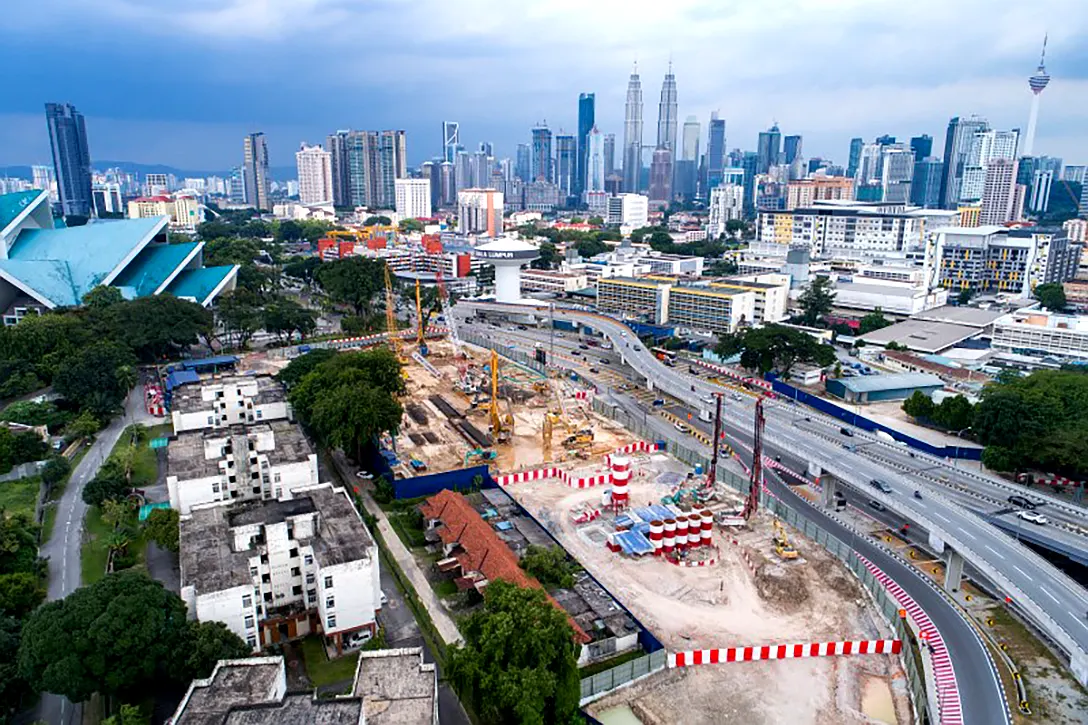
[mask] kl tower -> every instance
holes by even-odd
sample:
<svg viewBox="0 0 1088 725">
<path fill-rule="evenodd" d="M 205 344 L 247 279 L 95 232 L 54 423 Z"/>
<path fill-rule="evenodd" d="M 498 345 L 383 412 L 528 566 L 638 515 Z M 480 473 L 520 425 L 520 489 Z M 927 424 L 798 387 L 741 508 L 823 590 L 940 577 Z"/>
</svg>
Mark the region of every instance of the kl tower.
<svg viewBox="0 0 1088 725">
<path fill-rule="evenodd" d="M 1040 97 L 1042 92 L 1047 86 L 1050 80 L 1045 68 L 1045 54 L 1047 39 L 1045 35 L 1040 63 L 1035 73 L 1029 79 L 1029 86 L 1033 94 L 1028 124 L 1021 156 L 1032 156 L 1035 135 L 1040 102 Z"/>
</svg>

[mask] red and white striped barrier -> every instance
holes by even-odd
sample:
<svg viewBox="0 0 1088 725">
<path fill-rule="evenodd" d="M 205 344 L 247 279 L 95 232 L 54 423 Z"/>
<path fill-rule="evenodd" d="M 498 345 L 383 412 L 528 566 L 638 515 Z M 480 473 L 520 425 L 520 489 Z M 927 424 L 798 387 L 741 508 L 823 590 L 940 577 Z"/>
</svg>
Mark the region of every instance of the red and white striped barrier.
<svg viewBox="0 0 1088 725">
<path fill-rule="evenodd" d="M 697 360 L 696 363 L 705 368 L 739 382 L 748 385 L 758 387 L 765 391 L 768 397 L 775 398 L 772 384 L 760 378 L 741 375 L 730 369 L 701 360 Z"/>
<path fill-rule="evenodd" d="M 1084 485 L 1084 482 L 1066 478 L 1064 477 L 1055 477 L 1048 479 L 1035 479 L 1034 483 L 1039 485 L 1062 486 L 1071 486 L 1076 487 Z"/>
<path fill-rule="evenodd" d="M 609 472 L 582 477 L 575 477 L 564 470 L 557 467 L 546 467 L 501 475 L 495 478 L 496 484 L 503 486 L 551 478 L 558 478 L 572 488 L 587 488 L 601 485 L 612 482 L 612 476 Z M 653 451 L 657 450 L 656 444 L 640 441 L 636 441 L 617 450 L 605 457 L 606 464 L 611 468 L 612 464 L 612 456 L 628 453 Z"/>
<path fill-rule="evenodd" d="M 588 390 L 579 390 L 574 392 L 574 399 L 587 401 L 592 399 L 591 397 L 592 391 Z"/>
<path fill-rule="evenodd" d="M 959 725 L 963 724 L 962 707 L 955 673 L 947 648 L 939 631 L 922 608 L 893 580 L 866 558 L 858 555 L 864 565 L 898 601 L 923 634 L 929 646 L 936 685 L 939 714 L 939 722 L 943 725 Z"/>
<path fill-rule="evenodd" d="M 624 454 L 654 452 L 660 449 L 657 444 L 639 440 L 622 447 L 605 456 L 605 461 L 606 465 L 611 466 L 612 456 L 625 455 Z"/>
<path fill-rule="evenodd" d="M 854 654 L 899 654 L 902 646 L 901 640 L 891 639 L 889 640 L 868 640 L 802 644 L 791 644 L 758 646 L 682 651 L 668 654 L 668 666 L 671 668 L 720 663 L 849 655 Z"/>
<path fill-rule="evenodd" d="M 145 399 L 145 404 L 147 412 L 151 415 L 159 417 L 165 416 L 164 395 L 161 386 L 156 383 L 148 383 L 144 385 Z"/>
</svg>

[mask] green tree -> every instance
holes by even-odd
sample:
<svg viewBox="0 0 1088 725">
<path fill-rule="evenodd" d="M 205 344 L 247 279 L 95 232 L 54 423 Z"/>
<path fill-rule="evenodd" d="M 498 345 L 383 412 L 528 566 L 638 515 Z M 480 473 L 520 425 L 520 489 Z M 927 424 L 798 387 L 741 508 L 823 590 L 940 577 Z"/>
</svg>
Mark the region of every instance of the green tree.
<svg viewBox="0 0 1088 725">
<path fill-rule="evenodd" d="M 91 308 L 105 308 L 125 301 L 119 288 L 106 285 L 100 285 L 95 287 L 85 294 L 82 300 L 83 304 Z"/>
<path fill-rule="evenodd" d="M 739 268 L 737 262 L 732 259 L 721 259 L 710 262 L 704 269 L 703 276 L 724 276 L 737 274 Z"/>
<path fill-rule="evenodd" d="M 127 704 L 122 704 L 118 713 L 107 718 L 101 721 L 101 725 L 150 725 L 151 719 L 141 711 L 138 706 Z"/>
<path fill-rule="evenodd" d="M 92 412 L 85 410 L 70 423 L 65 428 L 66 437 L 73 440 L 92 436 L 100 430 L 102 426 L 101 423 Z"/>
<path fill-rule="evenodd" d="M 314 256 L 308 257 L 295 257 L 282 267 L 282 271 L 284 275 L 301 281 L 308 286 L 314 283 L 316 272 L 322 263 L 321 258 Z"/>
<path fill-rule="evenodd" d="M 275 376 L 285 387 L 290 388 L 297 384 L 308 374 L 327 361 L 337 356 L 338 352 L 334 349 L 324 348 L 319 348 L 310 351 L 294 359 Z"/>
<path fill-rule="evenodd" d="M 373 311 L 376 298 L 384 292 L 384 261 L 365 257 L 354 256 L 324 264 L 316 271 L 316 280 L 333 302 L 350 306 L 357 316 L 369 316 Z"/>
<path fill-rule="evenodd" d="M 885 349 L 889 351 L 907 351 L 908 349 L 906 346 L 901 344 L 894 341 L 890 341 L 885 344 Z"/>
<path fill-rule="evenodd" d="M 204 679 L 211 675 L 217 662 L 223 659 L 239 659 L 251 656 L 252 650 L 246 643 L 219 621 L 189 621 L 186 633 L 186 650 L 181 654 L 184 658 L 181 676 L 183 680 Z"/>
<path fill-rule="evenodd" d="M 557 253 L 555 244 L 551 242 L 544 242 L 540 245 L 539 252 L 539 257 L 531 262 L 530 266 L 535 269 L 544 269 L 542 270 L 553 269 L 561 260 L 561 256 Z"/>
<path fill-rule="evenodd" d="M 1052 311 L 1063 311 L 1067 303 L 1065 292 L 1062 284 L 1056 283 L 1048 283 L 1035 286 L 1033 293 L 1034 298 L 1039 300 L 1043 307 Z"/>
<path fill-rule="evenodd" d="M 18 673 L 18 652 L 22 637 L 22 622 L 14 617 L 0 615 L 0 723 L 7 723 L 14 714 L 30 705 L 35 694 L 27 682 Z"/>
<path fill-rule="evenodd" d="M 374 225 L 388 226 L 392 224 L 391 219 L 386 216 L 370 216 L 364 221 L 363 226 L 376 226 Z"/>
<path fill-rule="evenodd" d="M 651 233 L 648 241 L 651 248 L 655 250 L 664 252 L 673 251 L 674 242 L 672 237 L 667 230 L 658 229 Z"/>
<path fill-rule="evenodd" d="M 153 541 L 161 548 L 175 553 L 179 551 L 179 512 L 174 509 L 154 509 L 148 516 L 145 522 L 144 527 L 147 538 Z"/>
<path fill-rule="evenodd" d="M 959 431 L 971 427 L 973 420 L 974 407 L 963 395 L 957 395 L 944 398 L 934 411 L 932 416 L 935 422 L 947 429 L 954 431 Z"/>
<path fill-rule="evenodd" d="M 160 680 L 179 681 L 179 671 L 173 666 L 186 650 L 188 627 L 185 605 L 180 598 L 142 573 L 128 571 L 109 575 L 94 584 L 76 590 L 65 598 L 42 605 L 27 619 L 18 655 L 19 673 L 36 689 L 66 696 L 73 702 L 82 702 L 96 692 L 111 696 L 141 695 Z"/>
<path fill-rule="evenodd" d="M 485 724 L 506 724 L 543 725 L 547 723 L 571 723 L 576 722 L 580 692 L 577 664 L 578 647 L 566 615 L 549 603 L 542 589 L 524 589 L 497 579 L 488 585 L 483 608 L 467 617 L 462 628 L 465 644 L 448 650 L 448 675 L 458 691 Z"/>
<path fill-rule="evenodd" d="M 519 562 L 522 569 L 535 578 L 547 589 L 566 589 L 574 586 L 574 574 L 578 568 L 576 564 L 568 559 L 565 552 L 560 547 L 549 547 L 529 545 L 523 553 Z"/>
<path fill-rule="evenodd" d="M 587 223 L 591 225 L 599 227 L 604 225 L 604 219 L 600 216 L 595 215 L 588 218 Z"/>
<path fill-rule="evenodd" d="M 127 348 L 115 342 L 103 341 L 88 346 L 74 353 L 61 364 L 54 379 L 54 388 L 62 397 L 99 418 L 108 418 L 119 409 L 129 390 L 126 379 L 118 372 L 136 362 Z"/>
<path fill-rule="evenodd" d="M 117 339 L 128 345 L 142 360 L 150 361 L 173 357 L 210 335 L 214 328 L 212 312 L 198 304 L 166 294 L 138 298 L 121 305 L 117 310 Z"/>
<path fill-rule="evenodd" d="M 584 239 L 576 243 L 576 248 L 579 255 L 584 258 L 592 257 L 607 252 L 610 248 L 608 245 L 601 241 L 594 239 Z"/>
<path fill-rule="evenodd" d="M 810 327 L 818 324 L 820 320 L 830 313 L 834 303 L 835 295 L 830 278 L 826 277 L 814 277 L 797 300 L 802 310 L 801 320 L 803 324 Z"/>
<path fill-rule="evenodd" d="M 958 305 L 968 305 L 970 301 L 975 295 L 975 291 L 969 287 L 964 287 L 958 294 L 956 299 Z"/>
<path fill-rule="evenodd" d="M 731 219 L 726 222 L 726 233 L 731 237 L 735 239 L 745 238 L 749 236 L 750 230 L 750 225 L 745 221 L 737 219 Z"/>
<path fill-rule="evenodd" d="M 45 600 L 46 591 L 40 579 L 36 574 L 28 572 L 15 572 L 7 574 L 0 575 L 0 617 L 7 616 L 22 619 L 28 615 Z"/>
<path fill-rule="evenodd" d="M 866 315 L 861 319 L 859 324 L 858 333 L 862 335 L 890 326 L 892 322 L 884 317 L 880 308 L 878 307 L 873 312 Z"/>
<path fill-rule="evenodd" d="M 314 312 L 291 299 L 278 298 L 265 307 L 263 324 L 265 329 L 276 336 L 278 340 L 290 342 L 297 333 L 302 341 L 313 332 L 316 327 L 316 318 Z"/>
<path fill-rule="evenodd" d="M 38 557 L 38 542 L 39 528 L 26 513 L 9 514 L 5 515 L 0 515 L 0 575 L 21 572 L 38 574 L 44 571 L 43 562 Z"/>
<path fill-rule="evenodd" d="M 37 402 L 31 401 L 19 401 L 9 405 L 0 412 L 0 419 L 34 426 L 45 425 L 52 431 L 58 429 L 70 420 L 71 414 L 66 411 L 60 411 L 52 401 Z"/>
<path fill-rule="evenodd" d="M 293 220 L 280 221 L 277 226 L 275 236 L 277 241 L 286 242 L 296 242 L 303 239 L 303 231 L 301 225 L 297 222 Z"/>
<path fill-rule="evenodd" d="M 935 406 L 930 396 L 919 390 L 915 390 L 902 404 L 902 410 L 908 415 L 916 419 L 928 419 L 932 418 Z"/>
<path fill-rule="evenodd" d="M 104 463 L 91 481 L 86 483 L 81 494 L 83 501 L 90 506 L 100 507 L 107 501 L 114 501 L 124 499 L 129 493 L 131 489 L 124 468 L 116 460 L 111 458 Z"/>
<path fill-rule="evenodd" d="M 41 471 L 42 482 L 46 486 L 46 490 L 50 491 L 56 486 L 66 479 L 71 470 L 71 464 L 69 460 L 63 456 L 51 456 Z"/>
<path fill-rule="evenodd" d="M 772 324 L 757 328 L 750 328 L 732 335 L 722 335 L 714 351 L 723 357 L 729 357 L 739 352 L 741 356 L 741 366 L 757 371 L 762 375 L 775 370 L 784 378 L 788 378 L 796 364 L 809 363 L 822 367 L 831 366 L 835 361 L 835 353 L 831 346 L 822 344 L 806 333 L 781 325 Z"/>
<path fill-rule="evenodd" d="M 262 302 L 261 298 L 251 291 L 244 288 L 238 288 L 228 293 L 220 296 L 216 302 L 216 314 L 225 331 L 236 343 L 239 348 L 244 348 L 253 335 L 260 329 L 263 323 Z"/>
<path fill-rule="evenodd" d="M 414 218 L 412 219 L 404 219 L 399 222 L 398 226 L 398 230 L 402 233 L 422 232 L 424 229 L 424 223 Z"/>
</svg>

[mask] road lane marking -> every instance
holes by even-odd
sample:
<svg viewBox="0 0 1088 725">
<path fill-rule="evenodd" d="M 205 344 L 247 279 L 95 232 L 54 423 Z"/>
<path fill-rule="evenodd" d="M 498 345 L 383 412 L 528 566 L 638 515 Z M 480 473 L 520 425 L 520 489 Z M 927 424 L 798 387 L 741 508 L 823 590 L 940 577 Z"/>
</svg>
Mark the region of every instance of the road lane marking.
<svg viewBox="0 0 1088 725">
<path fill-rule="evenodd" d="M 1013 564 L 1013 568 L 1030 581 L 1033 581 L 1032 577 L 1031 577 L 1025 572 L 1017 566 Z"/>
<path fill-rule="evenodd" d="M 948 523 L 952 523 L 951 520 L 946 517 L 940 513 L 935 511 L 934 510 L 933 515 L 943 520 Z"/>
<path fill-rule="evenodd" d="M 1044 587 L 1040 587 L 1041 591 L 1043 592 L 1055 602 L 1060 604 L 1060 601 Z"/>
<path fill-rule="evenodd" d="M 998 556 L 1001 556 L 1001 554 L 992 548 L 987 545 L 984 545 L 987 550 Z"/>
</svg>

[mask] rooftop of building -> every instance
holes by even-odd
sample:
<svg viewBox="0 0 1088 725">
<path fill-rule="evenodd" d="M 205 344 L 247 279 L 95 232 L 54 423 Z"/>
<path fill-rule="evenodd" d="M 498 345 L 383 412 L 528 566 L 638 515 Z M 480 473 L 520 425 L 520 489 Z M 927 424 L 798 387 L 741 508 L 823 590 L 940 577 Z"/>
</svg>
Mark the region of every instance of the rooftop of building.
<svg viewBox="0 0 1088 725">
<path fill-rule="evenodd" d="M 1032 308 L 1018 310 L 1001 317 L 995 321 L 995 325 L 1007 325 L 1011 324 L 1035 326 L 1055 330 L 1066 330 L 1070 332 L 1083 333 L 1088 332 L 1088 316 L 1053 312 L 1044 309 Z"/>
<path fill-rule="evenodd" d="M 868 344 L 884 345 L 893 341 L 913 350 L 930 353 L 940 352 L 978 334 L 980 330 L 976 327 L 914 319 L 909 319 L 863 335 L 859 338 Z"/>
<path fill-rule="evenodd" d="M 989 376 L 971 369 L 960 366 L 951 359 L 933 355 L 924 357 L 913 353 L 895 350 L 882 352 L 885 358 L 908 364 L 942 377 L 958 381 L 982 383 L 988 380 Z"/>
<path fill-rule="evenodd" d="M 222 721 L 223 725 L 356 725 L 360 722 L 364 703 L 361 699 L 353 697 L 343 698 L 318 698 L 316 694 L 308 691 L 285 694 L 282 700 L 233 707 Z"/>
<path fill-rule="evenodd" d="M 194 586 L 198 593 L 217 591 L 251 584 L 248 562 L 254 551 L 232 551 L 230 529 L 236 527 L 279 523 L 290 517 L 317 513 L 316 537 L 300 541 L 313 547 L 315 558 L 324 567 L 368 558 L 374 555 L 374 540 L 345 491 L 324 483 L 291 490 L 295 498 L 287 500 L 253 501 L 231 505 L 214 505 L 194 507 L 189 515 L 182 517 L 180 525 L 180 554 L 182 586 Z"/>
<path fill-rule="evenodd" d="M 367 725 L 411 725 L 431 722 L 435 706 L 436 671 L 434 663 L 424 663 L 422 651 L 419 647 L 361 652 L 358 660 L 352 693 L 363 698 Z"/>
<path fill-rule="evenodd" d="M 901 373 L 899 374 L 887 374 L 838 379 L 836 382 L 840 383 L 848 390 L 855 393 L 861 393 L 922 388 L 944 388 L 944 382 L 935 375 L 924 373 Z"/>
<path fill-rule="evenodd" d="M 226 388 L 232 385 L 250 387 L 255 380 L 258 393 L 250 398 L 255 405 L 286 401 L 286 391 L 280 383 L 270 376 L 228 375 L 217 374 L 201 376 L 200 385 L 187 386 L 180 389 L 171 400 L 171 412 L 190 413 L 209 411 L 213 406 L 213 400 L 205 401 L 202 397 L 203 388 L 218 389 Z"/>
<path fill-rule="evenodd" d="M 567 279 L 585 277 L 587 273 L 583 272 L 549 270 L 527 269 L 522 271 L 522 276 L 529 275 L 540 277 L 562 279 Z"/>
<path fill-rule="evenodd" d="M 175 244 L 152 244 L 145 247 L 114 281 L 114 285 L 124 290 L 131 289 L 131 294 L 126 296 L 143 296 L 152 294 L 165 282 L 178 272 L 180 267 L 203 249 L 203 242 Z"/>
<path fill-rule="evenodd" d="M 977 307 L 945 305 L 913 315 L 913 319 L 938 322 L 942 322 L 981 328 L 988 326 L 995 320 L 1005 314 L 1003 310 L 982 309 Z"/>
<path fill-rule="evenodd" d="M 209 428 L 177 434 L 170 442 L 167 448 L 167 474 L 183 480 L 214 475 L 220 471 L 219 462 L 225 460 L 225 454 L 209 460 L 205 458 L 205 443 L 211 441 L 221 441 L 224 446 L 229 442 L 234 452 L 236 462 L 244 462 L 247 443 L 251 435 L 255 439 L 260 433 L 272 433 L 275 448 L 268 450 L 254 450 L 251 455 L 264 456 L 272 466 L 306 461 L 314 451 L 300 426 L 287 420 L 274 420 L 246 425 L 235 425 L 228 428 Z M 248 464 L 238 463 L 238 470 L 248 470 Z"/>
<path fill-rule="evenodd" d="M 1007 227 L 996 225 L 983 225 L 975 227 L 949 227 L 942 230 L 943 234 L 948 235 L 953 235 L 961 237 L 985 237 L 1000 233 L 1010 231 Z"/>
<path fill-rule="evenodd" d="M 427 520 L 440 520 L 442 524 L 437 533 L 445 545 L 456 544 L 463 550 L 457 557 L 464 572 L 478 572 L 489 581 L 500 579 L 524 588 L 542 588 L 539 582 L 521 569 L 517 556 L 461 494 L 450 490 L 444 490 L 426 500 L 419 508 Z M 583 642 L 591 641 L 589 635 L 571 619 L 571 624 L 577 638 Z M 558 602 L 549 595 L 549 600 L 563 612 Z"/>
<path fill-rule="evenodd" d="M 284 677 L 283 659 L 279 657 L 257 657 L 248 659 L 219 661 L 209 679 L 193 681 L 186 696 L 175 714 L 174 725 L 222 725 L 232 708 L 265 701 L 275 692 L 277 681 Z"/>
</svg>

